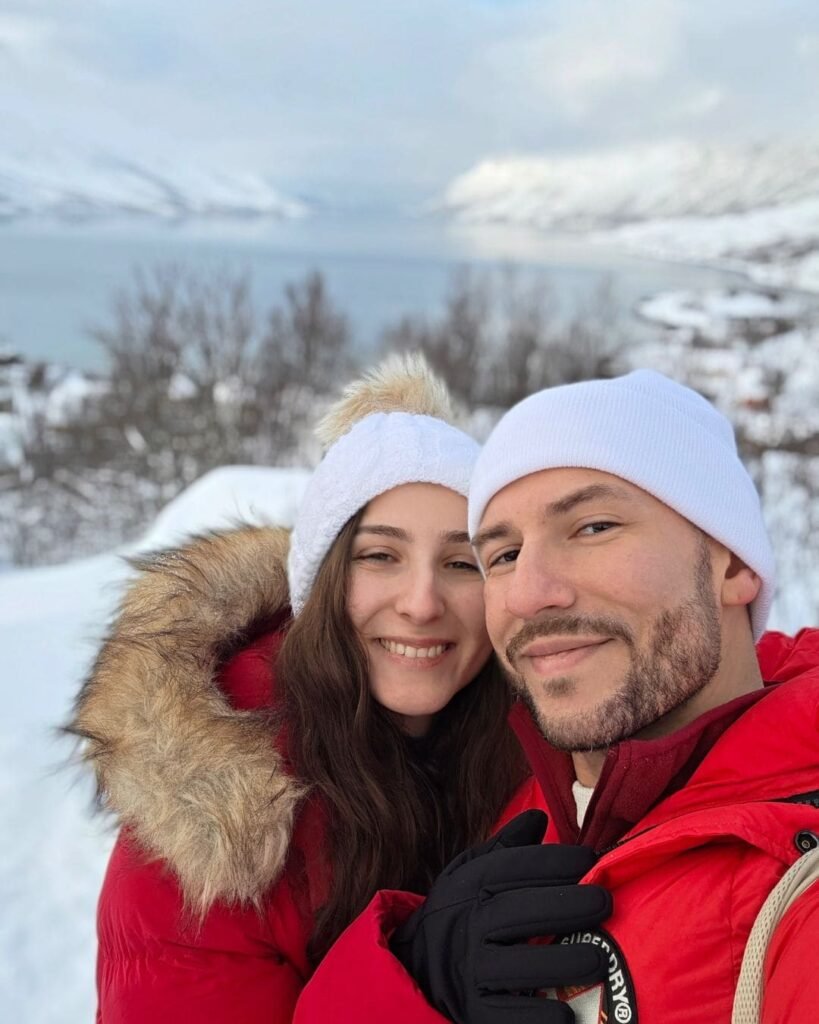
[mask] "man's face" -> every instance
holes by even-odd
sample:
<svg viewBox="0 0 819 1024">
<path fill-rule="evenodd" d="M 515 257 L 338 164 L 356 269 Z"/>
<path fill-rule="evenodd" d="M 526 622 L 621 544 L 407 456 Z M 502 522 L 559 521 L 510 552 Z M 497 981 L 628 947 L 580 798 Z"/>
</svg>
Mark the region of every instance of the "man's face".
<svg viewBox="0 0 819 1024">
<path fill-rule="evenodd" d="M 493 644 L 514 685 L 528 703 L 546 739 L 560 749 L 571 751 L 599 750 L 659 723 L 652 732 L 663 732 L 661 720 L 695 696 L 715 676 L 720 664 L 721 616 L 708 541 L 696 527 L 646 492 L 610 474 L 584 469 L 550 469 L 522 478 L 500 491 L 487 506 L 476 541 L 486 576 L 485 598 L 488 630 Z"/>
</svg>

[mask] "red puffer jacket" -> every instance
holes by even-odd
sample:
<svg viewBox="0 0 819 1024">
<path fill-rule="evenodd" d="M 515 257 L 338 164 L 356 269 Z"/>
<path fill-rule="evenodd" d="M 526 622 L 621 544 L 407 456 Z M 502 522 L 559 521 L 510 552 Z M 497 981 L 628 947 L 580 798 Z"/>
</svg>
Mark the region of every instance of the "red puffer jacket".
<svg viewBox="0 0 819 1024">
<path fill-rule="evenodd" d="M 324 831 L 318 805 L 302 801 L 302 788 L 288 771 L 263 710 L 272 703 L 271 663 L 282 639 L 279 629 L 288 601 L 285 567 L 288 534 L 277 529 L 247 529 L 208 538 L 149 562 L 129 590 L 114 627 L 79 698 L 73 729 L 85 738 L 85 755 L 94 763 L 104 800 L 123 826 L 108 867 L 98 907 L 98 953 L 99 1024 L 287 1024 L 310 973 L 306 950 L 315 909 L 322 903 L 329 877 L 322 844 Z M 538 785 L 530 779 L 511 803 L 503 821 L 537 801 Z M 241 648 L 218 674 L 227 652 Z M 249 631 L 260 634 L 260 638 L 247 647 Z"/>
<path fill-rule="evenodd" d="M 605 942 L 610 954 L 611 971 L 608 986 L 558 994 L 571 1004 L 579 1024 L 603 1024 L 609 1004 L 609 1022 L 653 1024 L 730 1024 L 734 992 L 749 931 L 767 894 L 806 847 L 819 845 L 819 807 L 786 799 L 819 791 L 819 630 L 805 630 L 793 639 L 770 633 L 760 642 L 759 655 L 764 679 L 780 682 L 757 700 L 745 701 L 744 709 L 712 744 L 686 782 L 652 806 L 598 862 L 585 880 L 611 889 L 615 909 L 602 934 L 576 935 L 571 941 Z M 384 892 L 351 924 L 319 966 L 298 1002 L 295 1024 L 381 1024 L 442 1024 L 443 1018 L 429 1006 L 387 946 L 390 933 L 421 901 L 410 894 Z M 802 1024 L 815 1018 L 819 997 L 819 882 L 801 896 L 783 918 L 768 949 L 764 974 L 763 1024 Z M 658 741 L 627 741 L 620 753 L 621 766 L 645 775 Z M 548 762 L 532 746 L 532 728 L 521 732 L 536 771 Z M 559 799 L 553 778 L 540 778 L 549 803 Z M 567 839 L 556 831 L 553 819 L 547 840 Z"/>
</svg>

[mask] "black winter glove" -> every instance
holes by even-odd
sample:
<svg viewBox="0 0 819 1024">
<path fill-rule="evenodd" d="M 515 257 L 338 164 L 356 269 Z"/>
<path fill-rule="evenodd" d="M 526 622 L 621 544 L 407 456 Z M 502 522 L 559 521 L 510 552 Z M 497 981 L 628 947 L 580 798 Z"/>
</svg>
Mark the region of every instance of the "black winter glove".
<svg viewBox="0 0 819 1024">
<path fill-rule="evenodd" d="M 468 850 L 450 863 L 435 882 L 424 904 L 394 933 L 389 946 L 421 987 L 429 1003 L 458 1024 L 571 1024 L 575 1017 L 569 1005 L 534 993 L 542 987 L 591 984 L 607 977 L 607 958 L 600 948 L 589 944 L 528 945 L 526 940 L 538 936 L 560 936 L 595 927 L 611 915 L 611 895 L 600 886 L 575 884 L 595 863 L 596 855 L 588 848 L 556 844 L 540 845 L 548 820 L 543 812 L 531 809 L 516 817 L 489 841 Z"/>
</svg>

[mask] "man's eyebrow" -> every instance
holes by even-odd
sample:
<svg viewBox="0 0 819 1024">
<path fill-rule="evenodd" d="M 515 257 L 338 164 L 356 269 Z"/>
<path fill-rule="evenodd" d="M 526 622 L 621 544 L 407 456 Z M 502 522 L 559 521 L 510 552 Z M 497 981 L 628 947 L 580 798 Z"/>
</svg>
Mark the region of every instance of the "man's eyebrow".
<svg viewBox="0 0 819 1024">
<path fill-rule="evenodd" d="M 633 496 L 626 489 L 606 484 L 591 484 L 577 490 L 545 506 L 544 512 L 545 516 L 564 515 L 582 503 L 598 499 L 611 499 L 633 501 Z M 513 526 L 505 521 L 479 531 L 472 539 L 472 545 L 479 553 L 483 546 L 492 541 L 509 539 L 513 532 Z"/>
<path fill-rule="evenodd" d="M 570 493 L 545 507 L 545 515 L 550 516 L 564 515 L 583 503 L 599 499 L 607 499 L 633 501 L 632 495 L 626 490 L 613 485 L 605 484 L 592 484 Z"/>
<path fill-rule="evenodd" d="M 510 535 L 512 531 L 511 525 L 506 522 L 502 522 L 478 532 L 474 537 L 471 542 L 474 549 L 479 552 L 488 543 L 495 540 L 507 539 Z"/>
</svg>

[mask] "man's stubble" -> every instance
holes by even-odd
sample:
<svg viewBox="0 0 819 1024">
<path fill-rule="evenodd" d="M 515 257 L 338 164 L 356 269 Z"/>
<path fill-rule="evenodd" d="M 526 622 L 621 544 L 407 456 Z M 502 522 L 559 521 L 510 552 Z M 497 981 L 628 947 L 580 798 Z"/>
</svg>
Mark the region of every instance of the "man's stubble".
<svg viewBox="0 0 819 1024">
<path fill-rule="evenodd" d="M 506 648 L 509 665 L 521 649 L 537 637 L 559 635 L 600 635 L 624 642 L 629 651 L 630 665 L 620 686 L 591 711 L 575 716 L 551 716 L 539 707 L 533 689 L 542 693 L 545 703 L 552 699 L 570 699 L 578 684 L 570 675 L 527 685 L 520 673 L 507 671 L 512 687 L 528 707 L 546 740 L 557 749 L 569 752 L 593 751 L 604 749 L 636 734 L 694 697 L 714 678 L 721 661 L 721 634 L 719 609 L 712 587 L 712 563 L 706 538 L 701 535 L 697 562 L 693 570 L 691 594 L 680 605 L 660 613 L 654 622 L 644 651 L 638 649 L 632 630 L 616 618 L 572 615 L 557 615 L 527 623 Z"/>
</svg>

